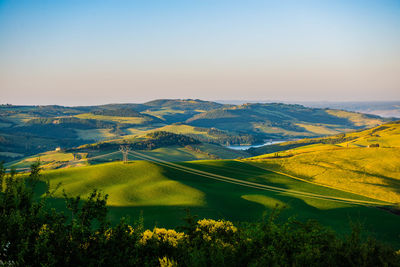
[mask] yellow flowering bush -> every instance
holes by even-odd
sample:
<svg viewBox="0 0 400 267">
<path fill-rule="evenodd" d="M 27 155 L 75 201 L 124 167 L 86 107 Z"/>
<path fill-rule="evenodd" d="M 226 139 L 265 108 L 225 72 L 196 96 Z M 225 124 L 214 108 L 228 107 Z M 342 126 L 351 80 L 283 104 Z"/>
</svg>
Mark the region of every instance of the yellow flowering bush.
<svg viewBox="0 0 400 267">
<path fill-rule="evenodd" d="M 46 235 L 53 233 L 54 233 L 54 231 L 50 229 L 48 225 L 47 224 L 43 224 L 39 231 L 39 236 Z"/>
<path fill-rule="evenodd" d="M 179 265 L 173 260 L 168 258 L 169 257 L 164 256 L 163 258 L 159 258 L 159 261 L 160 267 L 175 267 Z"/>
<path fill-rule="evenodd" d="M 218 220 L 218 221 L 211 219 L 198 220 L 195 232 L 200 234 L 201 238 L 206 241 L 210 241 L 214 240 L 217 244 L 221 245 L 224 247 L 233 246 L 230 243 L 234 242 L 237 231 L 237 228 L 230 221 Z"/>
<path fill-rule="evenodd" d="M 177 247 L 178 243 L 186 238 L 186 235 L 183 233 L 177 232 L 174 230 L 162 228 L 154 228 L 153 231 L 147 230 L 143 233 L 141 240 L 140 239 L 141 244 L 145 245 L 150 240 L 155 240 L 158 242 L 171 245 L 173 247 Z"/>
<path fill-rule="evenodd" d="M 211 240 L 211 236 L 229 235 L 233 234 L 237 232 L 237 228 L 229 221 L 219 220 L 218 221 L 211 219 L 202 219 L 204 220 L 199 220 L 197 223 L 196 232 L 202 232 L 205 239 L 210 240 Z"/>
</svg>

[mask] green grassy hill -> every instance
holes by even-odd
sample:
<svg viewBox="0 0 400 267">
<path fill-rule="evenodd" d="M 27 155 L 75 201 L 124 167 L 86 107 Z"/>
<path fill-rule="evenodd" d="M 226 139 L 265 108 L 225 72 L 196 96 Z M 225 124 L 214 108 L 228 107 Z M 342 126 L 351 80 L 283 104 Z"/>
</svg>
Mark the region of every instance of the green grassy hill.
<svg viewBox="0 0 400 267">
<path fill-rule="evenodd" d="M 380 209 L 354 204 L 360 201 L 374 201 L 373 199 L 297 180 L 285 175 L 272 172 L 244 162 L 224 160 L 216 161 L 200 161 L 175 164 L 162 162 L 134 161 L 125 164 L 118 162 L 49 171 L 44 171 L 44 179 L 48 179 L 52 188 L 62 185 L 56 192 L 52 201 L 54 208 L 61 204 L 62 189 L 71 195 L 85 196 L 95 188 L 99 189 L 109 194 L 109 205 L 112 220 L 116 222 L 123 216 L 129 216 L 136 220 L 142 213 L 145 226 L 175 227 L 181 224 L 181 218 L 185 216 L 185 209 L 190 208 L 191 212 L 203 218 L 226 219 L 233 221 L 253 221 L 260 220 L 264 214 L 272 211 L 277 205 L 286 207 L 282 212 L 282 220 L 294 215 L 299 220 L 315 219 L 341 233 L 350 232 L 350 222 L 361 221 L 369 232 L 370 231 L 380 239 L 400 246 L 399 233 L 400 217 Z"/>
<path fill-rule="evenodd" d="M 268 150 L 270 153 L 248 159 L 248 161 L 263 168 L 289 174 L 295 177 L 315 183 L 333 187 L 382 200 L 400 204 L 400 123 L 389 123 L 367 130 L 319 139 L 306 139 L 295 142 L 282 143 L 277 145 L 252 150 L 253 153 Z"/>
<path fill-rule="evenodd" d="M 57 151 L 49 151 L 7 163 L 8 167 L 12 166 L 20 170 L 27 168 L 36 160 L 40 159 L 44 169 L 53 169 L 77 166 L 97 164 L 107 162 L 114 161 L 122 159 L 122 155 L 119 151 L 121 145 L 128 146 L 133 150 L 169 161 L 183 161 L 213 159 L 231 159 L 250 156 L 251 155 L 244 151 L 230 149 L 217 144 L 203 143 L 189 136 L 165 131 L 147 131 L 147 134 L 132 136 L 128 138 L 118 139 L 83 145 L 75 148 Z M 136 159 L 137 157 L 130 155 L 130 159 Z"/>
</svg>

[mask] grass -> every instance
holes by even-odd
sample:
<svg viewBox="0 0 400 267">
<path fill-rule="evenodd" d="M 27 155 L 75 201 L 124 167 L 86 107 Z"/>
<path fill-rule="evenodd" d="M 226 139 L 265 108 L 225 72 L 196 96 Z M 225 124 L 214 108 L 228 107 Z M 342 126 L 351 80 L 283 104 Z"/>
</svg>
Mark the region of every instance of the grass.
<svg viewBox="0 0 400 267">
<path fill-rule="evenodd" d="M 374 127 L 374 126 L 382 124 L 382 119 L 380 118 L 373 119 L 369 117 L 366 117 L 365 114 L 353 112 L 351 112 L 343 110 L 337 110 L 327 109 L 326 112 L 331 115 L 341 118 L 346 118 L 356 126 L 369 127 Z"/>
<path fill-rule="evenodd" d="M 320 124 L 318 126 L 317 124 L 297 123 L 296 125 L 301 127 L 305 129 L 307 131 L 313 133 L 317 135 L 329 135 L 338 134 L 344 131 L 345 130 L 341 131 L 338 129 L 331 129 L 332 126 Z"/>
<path fill-rule="evenodd" d="M 357 147 L 365 147 L 372 144 L 378 144 L 382 147 L 400 147 L 400 124 L 396 123 L 387 124 L 359 132 L 355 132 L 347 134 L 347 136 L 352 137 L 356 137 L 356 139 L 345 143 L 341 144 L 342 146 Z"/>
<path fill-rule="evenodd" d="M 82 119 L 92 119 L 104 121 L 111 121 L 120 123 L 131 124 L 142 124 L 147 121 L 147 119 L 143 117 L 123 117 L 113 116 L 97 115 L 90 113 L 82 113 L 84 114 L 75 115 L 75 117 Z"/>
<path fill-rule="evenodd" d="M 40 154 L 25 158 L 22 160 L 17 161 L 6 164 L 8 167 L 12 166 L 18 169 L 21 168 L 29 168 L 31 164 L 35 162 L 40 159 L 43 168 L 55 168 L 65 166 L 70 166 L 74 165 L 81 166 L 84 162 L 72 162 L 74 158 L 73 153 L 65 153 L 61 151 L 48 151 Z M 86 157 L 85 153 L 78 153 L 81 158 L 85 158 Z"/>
<path fill-rule="evenodd" d="M 185 111 L 184 110 L 174 109 L 167 107 L 165 108 L 161 108 L 157 110 L 148 110 L 141 112 L 144 114 L 146 114 L 154 116 L 163 120 L 165 120 L 169 116 L 180 115 L 184 115 L 185 113 Z"/>
<path fill-rule="evenodd" d="M 252 188 L 210 179 L 191 173 L 144 161 L 134 161 L 127 164 L 116 162 L 91 166 L 48 171 L 44 171 L 44 178 L 49 180 L 53 189 L 61 182 L 61 187 L 55 194 L 56 198 L 60 199 L 62 195 L 61 188 L 65 190 L 70 195 L 86 195 L 95 188 L 99 189 L 109 194 L 110 216 L 115 224 L 122 216 L 129 216 L 135 220 L 142 214 L 144 219 L 145 227 L 152 227 L 156 225 L 162 227 L 175 227 L 182 224 L 181 218 L 185 216 L 185 209 L 189 207 L 192 213 L 204 218 L 225 219 L 233 221 L 252 221 L 261 220 L 265 213 L 272 212 L 276 205 L 287 206 L 282 212 L 282 220 L 295 215 L 299 220 L 314 219 L 342 233 L 348 233 L 350 229 L 349 222 L 359 221 L 380 239 L 400 247 L 399 230 L 400 217 L 379 209 L 350 204 L 286 194 Z M 244 162 L 228 160 L 208 160 L 182 163 L 178 163 L 186 167 L 248 181 L 290 189 L 338 197 L 343 197 L 364 200 L 369 198 L 296 180 L 287 176 L 268 171 Z M 54 199 L 54 207 L 60 204 L 60 200 Z"/>
<path fill-rule="evenodd" d="M 335 145 L 318 143 L 319 144 L 306 145 L 292 149 L 282 151 L 259 156 L 248 159 L 252 163 L 268 169 L 289 174 L 299 178 L 320 184 L 352 192 L 384 201 L 400 204 L 400 124 L 396 123 L 390 123 L 367 130 L 345 134 L 344 140 L 350 137 L 353 139 Z M 367 147 L 372 144 L 380 144 L 378 148 Z M 307 143 L 303 139 L 297 142 L 298 144 Z M 285 143 L 280 144 L 280 146 L 285 147 Z M 326 137 L 327 140 L 332 137 Z"/>
<path fill-rule="evenodd" d="M 29 114 L 23 114 L 19 113 L 21 114 L 17 114 L 11 115 L 6 117 L 7 119 L 8 120 L 18 125 L 18 126 L 22 126 L 27 122 L 32 119 L 37 118 L 36 116 L 33 116 Z"/>
<path fill-rule="evenodd" d="M 107 154 L 118 151 L 116 150 L 101 150 L 82 148 L 76 152 L 78 155 L 78 160 L 73 161 L 73 154 L 60 152 L 50 151 L 8 163 L 7 166 L 13 166 L 17 168 L 27 168 L 35 161 L 39 158 L 43 164 L 42 168 L 51 169 L 87 165 L 122 160 L 122 153 Z M 201 160 L 222 158 L 223 159 L 234 159 L 240 157 L 246 157 L 250 155 L 244 151 L 232 150 L 219 145 L 205 143 L 194 145 L 189 147 L 171 146 L 163 147 L 151 150 L 143 150 L 141 153 L 168 161 L 182 161 Z M 131 141 L 135 140 L 137 141 L 144 140 L 148 137 L 144 134 L 128 137 Z M 139 159 L 129 155 L 129 160 L 134 160 Z M 115 139 L 112 141 L 119 140 L 124 140 L 122 139 Z M 91 160 L 94 156 L 96 159 Z"/>
<path fill-rule="evenodd" d="M 295 155 L 290 157 L 257 159 L 253 160 L 254 164 L 273 170 L 290 174 L 316 183 L 334 187 L 339 189 L 352 191 L 358 194 L 389 202 L 400 203 L 400 148 L 345 148 L 323 149 L 325 146 L 293 150 L 289 152 Z M 279 154 L 284 156 L 285 152 Z"/>
<path fill-rule="evenodd" d="M 163 127 L 153 130 L 151 131 L 164 131 L 171 132 L 177 134 L 181 134 L 185 135 L 189 134 L 196 138 L 196 136 L 204 137 L 209 139 L 216 138 L 213 136 L 208 134 L 206 130 L 202 131 L 199 131 L 199 128 L 193 126 L 181 124 L 180 125 L 176 125 L 172 124 L 173 125 L 167 125 Z"/>
<path fill-rule="evenodd" d="M 79 129 L 75 129 L 75 131 L 77 134 L 79 139 L 88 140 L 93 140 L 97 141 L 110 139 L 118 137 L 115 134 L 111 133 L 111 129 L 89 129 L 85 130 Z"/>
<path fill-rule="evenodd" d="M 143 161 L 139 161 L 128 164 L 111 163 L 66 170 L 49 171 L 45 176 L 54 184 L 62 183 L 63 189 L 75 195 L 85 195 L 90 192 L 93 188 L 99 188 L 110 194 L 109 205 L 118 207 L 122 206 L 144 206 L 163 205 L 167 206 L 178 205 L 184 205 L 195 206 L 203 204 L 203 195 L 200 191 L 196 190 L 176 181 L 166 178 L 163 174 L 163 169 L 150 163 Z M 81 178 L 84 173 L 85 179 Z M 64 177 L 66 173 L 68 178 Z"/>
</svg>

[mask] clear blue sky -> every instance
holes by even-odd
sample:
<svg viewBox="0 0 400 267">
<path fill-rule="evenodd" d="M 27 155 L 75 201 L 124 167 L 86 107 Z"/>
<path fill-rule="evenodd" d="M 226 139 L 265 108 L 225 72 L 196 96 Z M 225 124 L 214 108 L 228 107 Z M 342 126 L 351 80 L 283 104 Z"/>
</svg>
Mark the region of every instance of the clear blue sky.
<svg viewBox="0 0 400 267">
<path fill-rule="evenodd" d="M 400 1 L 353 1 L 349 0 L 315 1 L 223 1 L 219 0 L 177 1 L 172 0 L 146 1 L 98 1 L 86 0 L 26 1 L 0 0 L 0 103 L 27 104 L 53 104 L 80 105 L 116 102 L 139 102 L 159 98 L 185 98 L 305 101 L 400 100 Z"/>
</svg>

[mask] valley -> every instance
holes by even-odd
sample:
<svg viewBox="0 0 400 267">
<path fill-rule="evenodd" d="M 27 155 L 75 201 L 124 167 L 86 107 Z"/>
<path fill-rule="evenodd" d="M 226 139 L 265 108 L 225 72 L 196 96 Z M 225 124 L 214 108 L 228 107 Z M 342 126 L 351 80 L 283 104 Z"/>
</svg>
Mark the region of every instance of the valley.
<svg viewBox="0 0 400 267">
<path fill-rule="evenodd" d="M 39 159 L 41 163 L 43 181 L 48 181 L 54 193 L 48 201 L 50 206 L 63 211 L 63 192 L 70 196 L 81 196 L 84 200 L 94 188 L 109 195 L 108 203 L 109 217 L 113 224 L 118 223 L 121 217 L 129 217 L 132 222 L 142 218 L 146 228 L 163 227 L 174 228 L 179 226 L 188 209 L 201 218 L 223 219 L 239 223 L 245 221 L 259 221 L 268 214 L 279 211 L 282 222 L 293 216 L 299 220 L 313 219 L 341 234 L 350 233 L 352 223 L 356 221 L 380 239 L 400 247 L 399 230 L 400 176 L 400 124 L 383 118 L 340 110 L 311 109 L 296 105 L 274 104 L 247 104 L 238 106 L 195 100 L 160 100 L 142 104 L 125 104 L 72 108 L 50 107 L 36 108 L 8 107 L 10 125 L 1 127 L 4 148 L 11 135 L 5 133 L 16 131 L 14 138 L 25 138 L 25 146 L 32 146 L 34 141 L 42 144 L 27 152 L 17 148 L 24 142 L 16 142 L 0 155 L 9 160 L 4 165 L 24 174 Z M 120 147 L 128 147 L 125 163 Z M 18 123 L 10 111 L 14 109 L 21 119 Z M 43 194 L 43 188 L 39 185 L 37 195 Z M 28 112 L 30 117 L 20 114 Z M 256 145 L 265 141 L 267 145 Z"/>
</svg>

